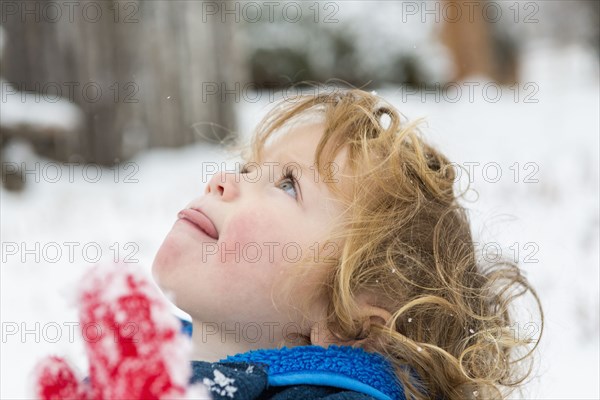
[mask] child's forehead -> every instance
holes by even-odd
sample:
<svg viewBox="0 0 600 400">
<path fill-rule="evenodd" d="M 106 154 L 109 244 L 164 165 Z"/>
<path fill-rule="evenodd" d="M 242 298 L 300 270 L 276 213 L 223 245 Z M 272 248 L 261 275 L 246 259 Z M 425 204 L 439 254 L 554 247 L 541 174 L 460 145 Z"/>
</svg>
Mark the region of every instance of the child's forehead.
<svg viewBox="0 0 600 400">
<path fill-rule="evenodd" d="M 317 123 L 312 123 L 292 127 L 288 130 L 273 137 L 271 142 L 265 143 L 261 150 L 261 154 L 256 156 L 264 160 L 261 161 L 284 160 L 290 159 L 300 161 L 311 164 L 314 159 L 317 147 L 324 133 L 324 125 Z"/>
</svg>

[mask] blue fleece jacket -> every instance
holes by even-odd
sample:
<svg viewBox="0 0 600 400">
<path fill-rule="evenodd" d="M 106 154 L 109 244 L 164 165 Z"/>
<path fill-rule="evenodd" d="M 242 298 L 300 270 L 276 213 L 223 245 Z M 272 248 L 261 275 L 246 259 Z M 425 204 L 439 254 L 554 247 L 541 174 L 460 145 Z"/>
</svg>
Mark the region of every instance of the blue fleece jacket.
<svg viewBox="0 0 600 400">
<path fill-rule="evenodd" d="M 395 376 L 392 364 L 381 355 L 348 346 L 333 345 L 326 348 L 315 346 L 301 346 L 290 348 L 255 350 L 231 356 L 214 363 L 199 361 L 192 361 L 193 374 L 189 383 L 202 382 L 208 386 L 215 400 L 228 399 L 244 400 L 265 399 L 279 400 L 302 399 L 347 400 L 405 400 L 404 392 L 401 384 Z M 191 335 L 191 326 L 184 322 L 184 332 Z"/>
</svg>

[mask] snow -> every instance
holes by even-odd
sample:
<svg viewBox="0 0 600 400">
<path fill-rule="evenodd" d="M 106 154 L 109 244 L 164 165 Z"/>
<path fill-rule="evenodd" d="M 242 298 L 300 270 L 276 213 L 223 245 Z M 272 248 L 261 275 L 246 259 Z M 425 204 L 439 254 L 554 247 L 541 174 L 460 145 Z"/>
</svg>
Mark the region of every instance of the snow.
<svg viewBox="0 0 600 400">
<path fill-rule="evenodd" d="M 431 95 L 423 102 L 420 94 L 404 96 L 398 87 L 377 87 L 378 94 L 392 102 L 411 120 L 426 116 L 425 135 L 459 165 L 473 161 L 473 181 L 467 198 L 474 231 L 480 243 L 497 242 L 503 254 L 515 255 L 543 301 L 546 323 L 532 379 L 523 392 L 523 398 L 599 398 L 599 256 L 599 91 L 597 54 L 576 46 L 555 49 L 540 43 L 523 48 L 522 82 L 516 103 L 515 92 L 503 87 L 503 95 L 495 104 L 484 100 L 479 84 L 472 102 L 466 95 L 454 103 L 443 97 L 436 103 Z M 81 372 L 87 369 L 72 290 L 92 264 L 106 263 L 126 256 L 150 276 L 151 261 L 178 213 L 192 198 L 199 196 L 208 180 L 206 162 L 231 164 L 232 158 L 214 146 L 199 144 L 182 149 L 152 150 L 114 168 L 103 168 L 96 183 L 92 171 L 81 165 L 71 168 L 34 155 L 26 143 L 15 143 L 6 150 L 8 159 L 23 161 L 31 171 L 24 193 L 0 191 L 2 258 L 0 285 L 2 324 L 0 398 L 22 399 L 31 396 L 29 376 L 36 361 L 47 354 L 66 356 Z M 239 104 L 239 126 L 247 134 L 269 108 L 266 95 L 259 102 Z M 38 262 L 22 248 L 33 249 L 36 244 L 49 253 Z M 56 183 L 47 179 L 50 165 L 61 168 L 62 176 Z M 50 263 L 50 251 L 58 247 L 62 252 L 60 259 Z M 499 166 L 502 175 L 495 183 L 493 172 Z M 532 103 L 524 102 L 537 86 Z M 11 244 L 20 250 L 15 255 L 8 251 Z M 100 249 L 99 260 L 92 250 Z M 476 76 L 466 82 L 480 82 Z M 525 88 L 526 83 L 537 85 Z"/>
<path fill-rule="evenodd" d="M 239 389 L 233 385 L 236 379 L 229 378 L 225 376 L 222 372 L 217 369 L 213 370 L 214 379 L 204 378 L 203 382 L 210 390 L 215 392 L 222 396 L 227 396 L 234 399 L 234 393 Z"/>
<path fill-rule="evenodd" d="M 53 129 L 61 131 L 73 132 L 82 124 L 84 119 L 83 114 L 78 106 L 68 100 L 67 98 L 58 96 L 48 90 L 43 91 L 42 94 L 36 94 L 32 92 L 20 91 L 15 87 L 4 80 L 0 79 L 0 94 L 2 101 L 2 106 L 0 109 L 0 126 L 15 129 L 21 126 L 27 126 L 35 128 L 43 128 L 47 130 Z"/>
</svg>

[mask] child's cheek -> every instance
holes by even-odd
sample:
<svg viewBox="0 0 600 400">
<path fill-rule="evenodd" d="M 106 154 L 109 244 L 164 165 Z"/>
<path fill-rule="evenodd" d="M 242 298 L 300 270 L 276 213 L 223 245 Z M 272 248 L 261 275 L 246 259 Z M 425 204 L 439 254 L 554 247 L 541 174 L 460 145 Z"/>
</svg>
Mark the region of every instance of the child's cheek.
<svg viewBox="0 0 600 400">
<path fill-rule="evenodd" d="M 268 240 L 268 235 L 264 234 L 277 228 L 261 213 L 257 212 L 253 212 L 242 216 L 232 219 L 228 225 L 224 237 L 221 238 L 221 258 L 223 262 L 230 265 L 235 264 L 250 265 L 268 263 L 269 261 L 268 249 L 265 248 L 264 242 Z"/>
<path fill-rule="evenodd" d="M 227 264 L 242 264 L 248 266 L 266 266 L 280 263 L 281 257 L 282 240 L 286 235 L 282 233 L 274 215 L 256 211 L 243 215 L 239 215 L 231 220 L 227 227 L 227 231 L 224 236 L 220 239 L 221 253 L 223 262 Z"/>
</svg>

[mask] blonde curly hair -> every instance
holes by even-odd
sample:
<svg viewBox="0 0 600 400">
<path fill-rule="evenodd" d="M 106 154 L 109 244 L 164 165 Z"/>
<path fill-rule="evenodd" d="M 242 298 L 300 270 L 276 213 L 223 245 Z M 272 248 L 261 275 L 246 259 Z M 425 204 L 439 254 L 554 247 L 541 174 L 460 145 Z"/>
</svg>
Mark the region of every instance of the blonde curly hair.
<svg viewBox="0 0 600 400">
<path fill-rule="evenodd" d="M 399 112 L 375 94 L 356 89 L 345 90 L 335 89 L 283 100 L 263 119 L 243 157 L 258 159 L 268 139 L 294 122 L 317 118 L 324 124 L 324 133 L 315 153 L 315 165 L 330 189 L 345 204 L 344 223 L 338 227 L 331 239 L 342 242 L 336 257 L 323 260 L 301 259 L 303 274 L 311 265 L 326 270 L 323 286 L 306 304 L 320 297 L 327 299 L 327 327 L 341 342 L 359 339 L 364 350 L 380 353 L 392 362 L 409 399 L 439 398 L 452 399 L 479 398 L 505 398 L 531 374 L 532 355 L 540 340 L 515 336 L 512 306 L 517 298 L 527 293 L 531 295 L 539 312 L 540 334 L 543 329 L 543 313 L 538 296 L 517 265 L 508 260 L 486 265 L 477 258 L 467 213 L 454 189 L 457 168 L 441 153 L 422 139 L 416 123 L 407 123 Z M 375 294 L 379 305 L 391 313 L 392 317 L 386 324 L 368 324 L 360 317 L 356 296 L 360 291 Z M 347 168 L 343 171 L 331 167 L 331 162 L 342 148 L 347 148 Z M 351 183 L 344 191 L 334 173 Z"/>
</svg>

